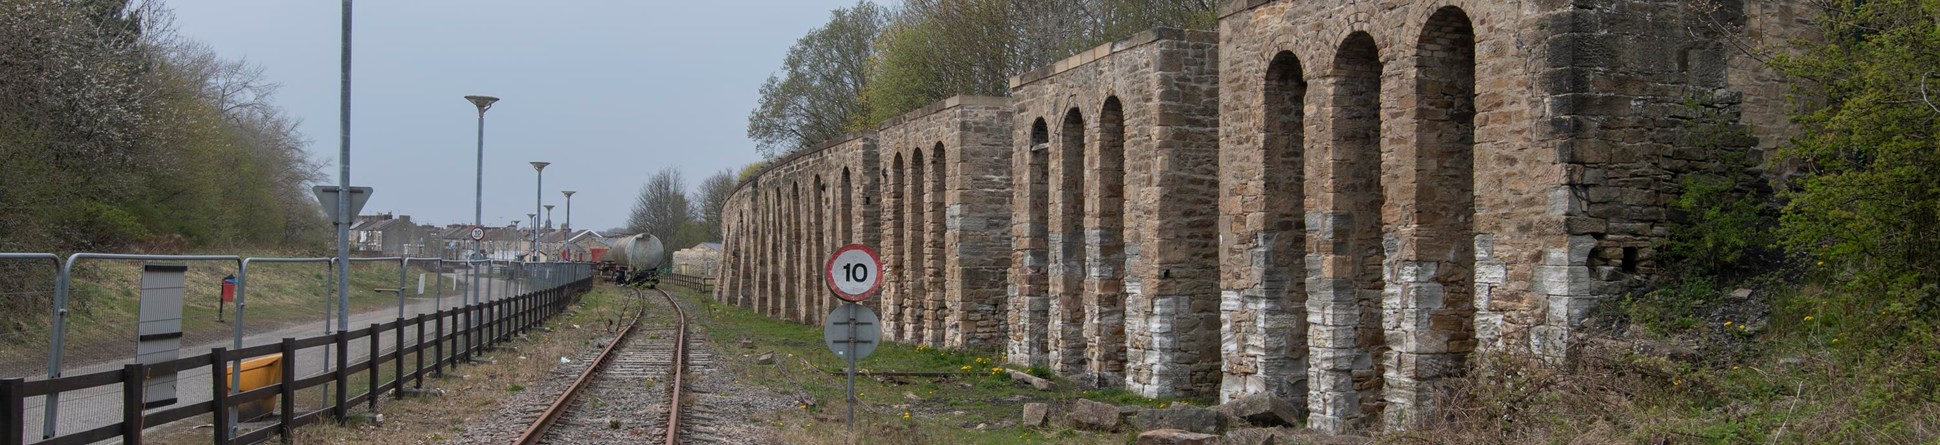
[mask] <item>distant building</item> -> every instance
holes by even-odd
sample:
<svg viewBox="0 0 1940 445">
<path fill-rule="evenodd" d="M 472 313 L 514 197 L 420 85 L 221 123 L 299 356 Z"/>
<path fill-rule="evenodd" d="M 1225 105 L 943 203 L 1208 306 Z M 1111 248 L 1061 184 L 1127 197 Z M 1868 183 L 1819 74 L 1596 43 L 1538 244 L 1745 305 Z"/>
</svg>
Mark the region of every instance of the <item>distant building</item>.
<svg viewBox="0 0 1940 445">
<path fill-rule="evenodd" d="M 394 256 L 409 254 L 415 255 L 422 229 L 418 226 L 412 223 L 409 216 L 400 216 L 390 213 L 374 215 L 358 215 L 350 231 L 352 249 L 359 253 Z"/>
<path fill-rule="evenodd" d="M 675 273 L 686 275 L 704 277 L 714 277 L 721 265 L 721 254 L 722 244 L 713 242 L 697 244 L 689 248 L 677 251 L 673 255 L 673 265 Z"/>
</svg>

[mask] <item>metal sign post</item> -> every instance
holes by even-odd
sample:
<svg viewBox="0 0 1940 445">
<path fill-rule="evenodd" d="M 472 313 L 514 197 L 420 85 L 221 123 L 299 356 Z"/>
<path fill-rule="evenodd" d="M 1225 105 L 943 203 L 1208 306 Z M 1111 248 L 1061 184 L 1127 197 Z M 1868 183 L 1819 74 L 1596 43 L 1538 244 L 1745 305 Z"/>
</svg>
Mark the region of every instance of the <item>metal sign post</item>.
<svg viewBox="0 0 1940 445">
<path fill-rule="evenodd" d="M 867 299 L 879 290 L 881 264 L 878 254 L 863 244 L 851 244 L 836 250 L 829 259 L 824 269 L 827 287 L 840 298 L 848 302 L 839 306 L 828 316 L 824 329 L 825 341 L 832 351 L 847 360 L 847 414 L 846 423 L 849 433 L 853 432 L 854 409 L 856 404 L 855 387 L 856 361 L 871 354 L 880 342 L 881 336 L 880 320 L 870 309 L 856 303 Z"/>
</svg>

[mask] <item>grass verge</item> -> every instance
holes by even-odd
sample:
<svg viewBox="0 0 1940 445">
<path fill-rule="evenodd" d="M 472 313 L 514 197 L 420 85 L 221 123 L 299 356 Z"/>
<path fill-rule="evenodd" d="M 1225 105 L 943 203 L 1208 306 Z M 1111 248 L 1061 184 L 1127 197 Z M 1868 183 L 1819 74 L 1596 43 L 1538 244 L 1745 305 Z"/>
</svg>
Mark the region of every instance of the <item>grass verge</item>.
<svg viewBox="0 0 1940 445">
<path fill-rule="evenodd" d="M 772 319 L 740 307 L 721 304 L 693 288 L 665 286 L 679 297 L 694 301 L 717 356 L 738 384 L 765 386 L 797 400 L 794 409 L 765 413 L 759 419 L 772 427 L 771 443 L 812 444 L 881 443 L 1013 444 L 1128 443 L 1137 432 L 1101 433 L 1068 429 L 1060 418 L 1051 427 L 1038 429 L 1018 427 L 1022 405 L 1040 401 L 1058 406 L 1075 398 L 1085 398 L 1123 405 L 1159 407 L 1177 403 L 1205 403 L 1201 401 L 1147 399 L 1121 390 L 1079 391 L 1069 382 L 1059 381 L 1060 390 L 1040 391 L 1012 380 L 1004 369 L 1023 369 L 1003 364 L 1005 358 L 993 351 L 951 351 L 886 342 L 858 364 L 859 372 L 944 372 L 953 374 L 940 377 L 876 376 L 858 375 L 856 381 L 857 405 L 854 435 L 845 432 L 846 362 L 837 358 L 823 343 L 821 328 Z M 758 364 L 759 355 L 774 352 L 775 364 Z"/>
</svg>

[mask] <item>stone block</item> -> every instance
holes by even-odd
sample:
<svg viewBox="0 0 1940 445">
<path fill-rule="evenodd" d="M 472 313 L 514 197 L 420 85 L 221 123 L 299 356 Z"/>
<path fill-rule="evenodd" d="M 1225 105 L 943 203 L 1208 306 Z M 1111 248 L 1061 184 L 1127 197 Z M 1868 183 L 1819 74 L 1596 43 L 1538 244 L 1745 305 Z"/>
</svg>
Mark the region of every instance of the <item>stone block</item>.
<svg viewBox="0 0 1940 445">
<path fill-rule="evenodd" d="M 1034 428 L 1047 426 L 1047 422 L 1051 415 L 1050 410 L 1050 405 L 1046 403 L 1033 402 L 1024 404 L 1022 412 L 1021 426 L 1028 428 Z"/>
<path fill-rule="evenodd" d="M 1135 443 L 1139 445 L 1210 445 L 1218 443 L 1220 436 L 1212 434 L 1207 434 L 1174 429 L 1162 429 L 1143 432 L 1139 435 Z"/>
<path fill-rule="evenodd" d="M 1174 429 L 1200 433 L 1219 434 L 1225 430 L 1225 426 L 1219 414 L 1211 409 L 1191 406 L 1175 406 L 1162 409 L 1144 409 L 1137 412 L 1132 419 L 1132 425 L 1140 429 L 1150 430 L 1161 429 Z"/>
<path fill-rule="evenodd" d="M 1265 393 L 1247 395 L 1218 406 L 1218 412 L 1224 415 L 1230 416 L 1255 426 L 1288 426 L 1297 424 L 1300 420 L 1300 410 L 1284 399 L 1274 395 Z"/>
<path fill-rule="evenodd" d="M 1073 428 L 1085 430 L 1116 432 L 1120 426 L 1120 415 L 1119 408 L 1113 405 L 1086 399 L 1075 399 L 1070 406 L 1066 418 Z"/>
</svg>

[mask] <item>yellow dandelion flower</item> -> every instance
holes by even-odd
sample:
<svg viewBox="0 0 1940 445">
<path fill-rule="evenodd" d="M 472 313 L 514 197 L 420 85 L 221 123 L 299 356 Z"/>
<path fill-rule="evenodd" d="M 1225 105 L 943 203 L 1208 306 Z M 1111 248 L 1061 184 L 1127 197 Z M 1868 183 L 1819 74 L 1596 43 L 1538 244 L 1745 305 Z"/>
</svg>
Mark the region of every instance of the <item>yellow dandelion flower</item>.
<svg viewBox="0 0 1940 445">
<path fill-rule="evenodd" d="M 972 369 L 972 366 L 968 365 L 965 365 L 961 367 L 962 372 L 963 371 L 968 371 Z"/>
<path fill-rule="evenodd" d="M 1728 327 L 1732 326 L 1733 323 L 1730 321 L 1725 321 L 1723 324 L 1723 326 Z"/>
<path fill-rule="evenodd" d="M 1803 321 L 1809 322 L 1815 319 L 1814 318 L 1813 316 L 1807 315 L 1808 316 L 1803 317 Z"/>
<path fill-rule="evenodd" d="M 1741 368 L 1740 366 L 1736 365 L 1735 364 L 1732 368 L 1733 370 L 1737 370 Z"/>
</svg>

